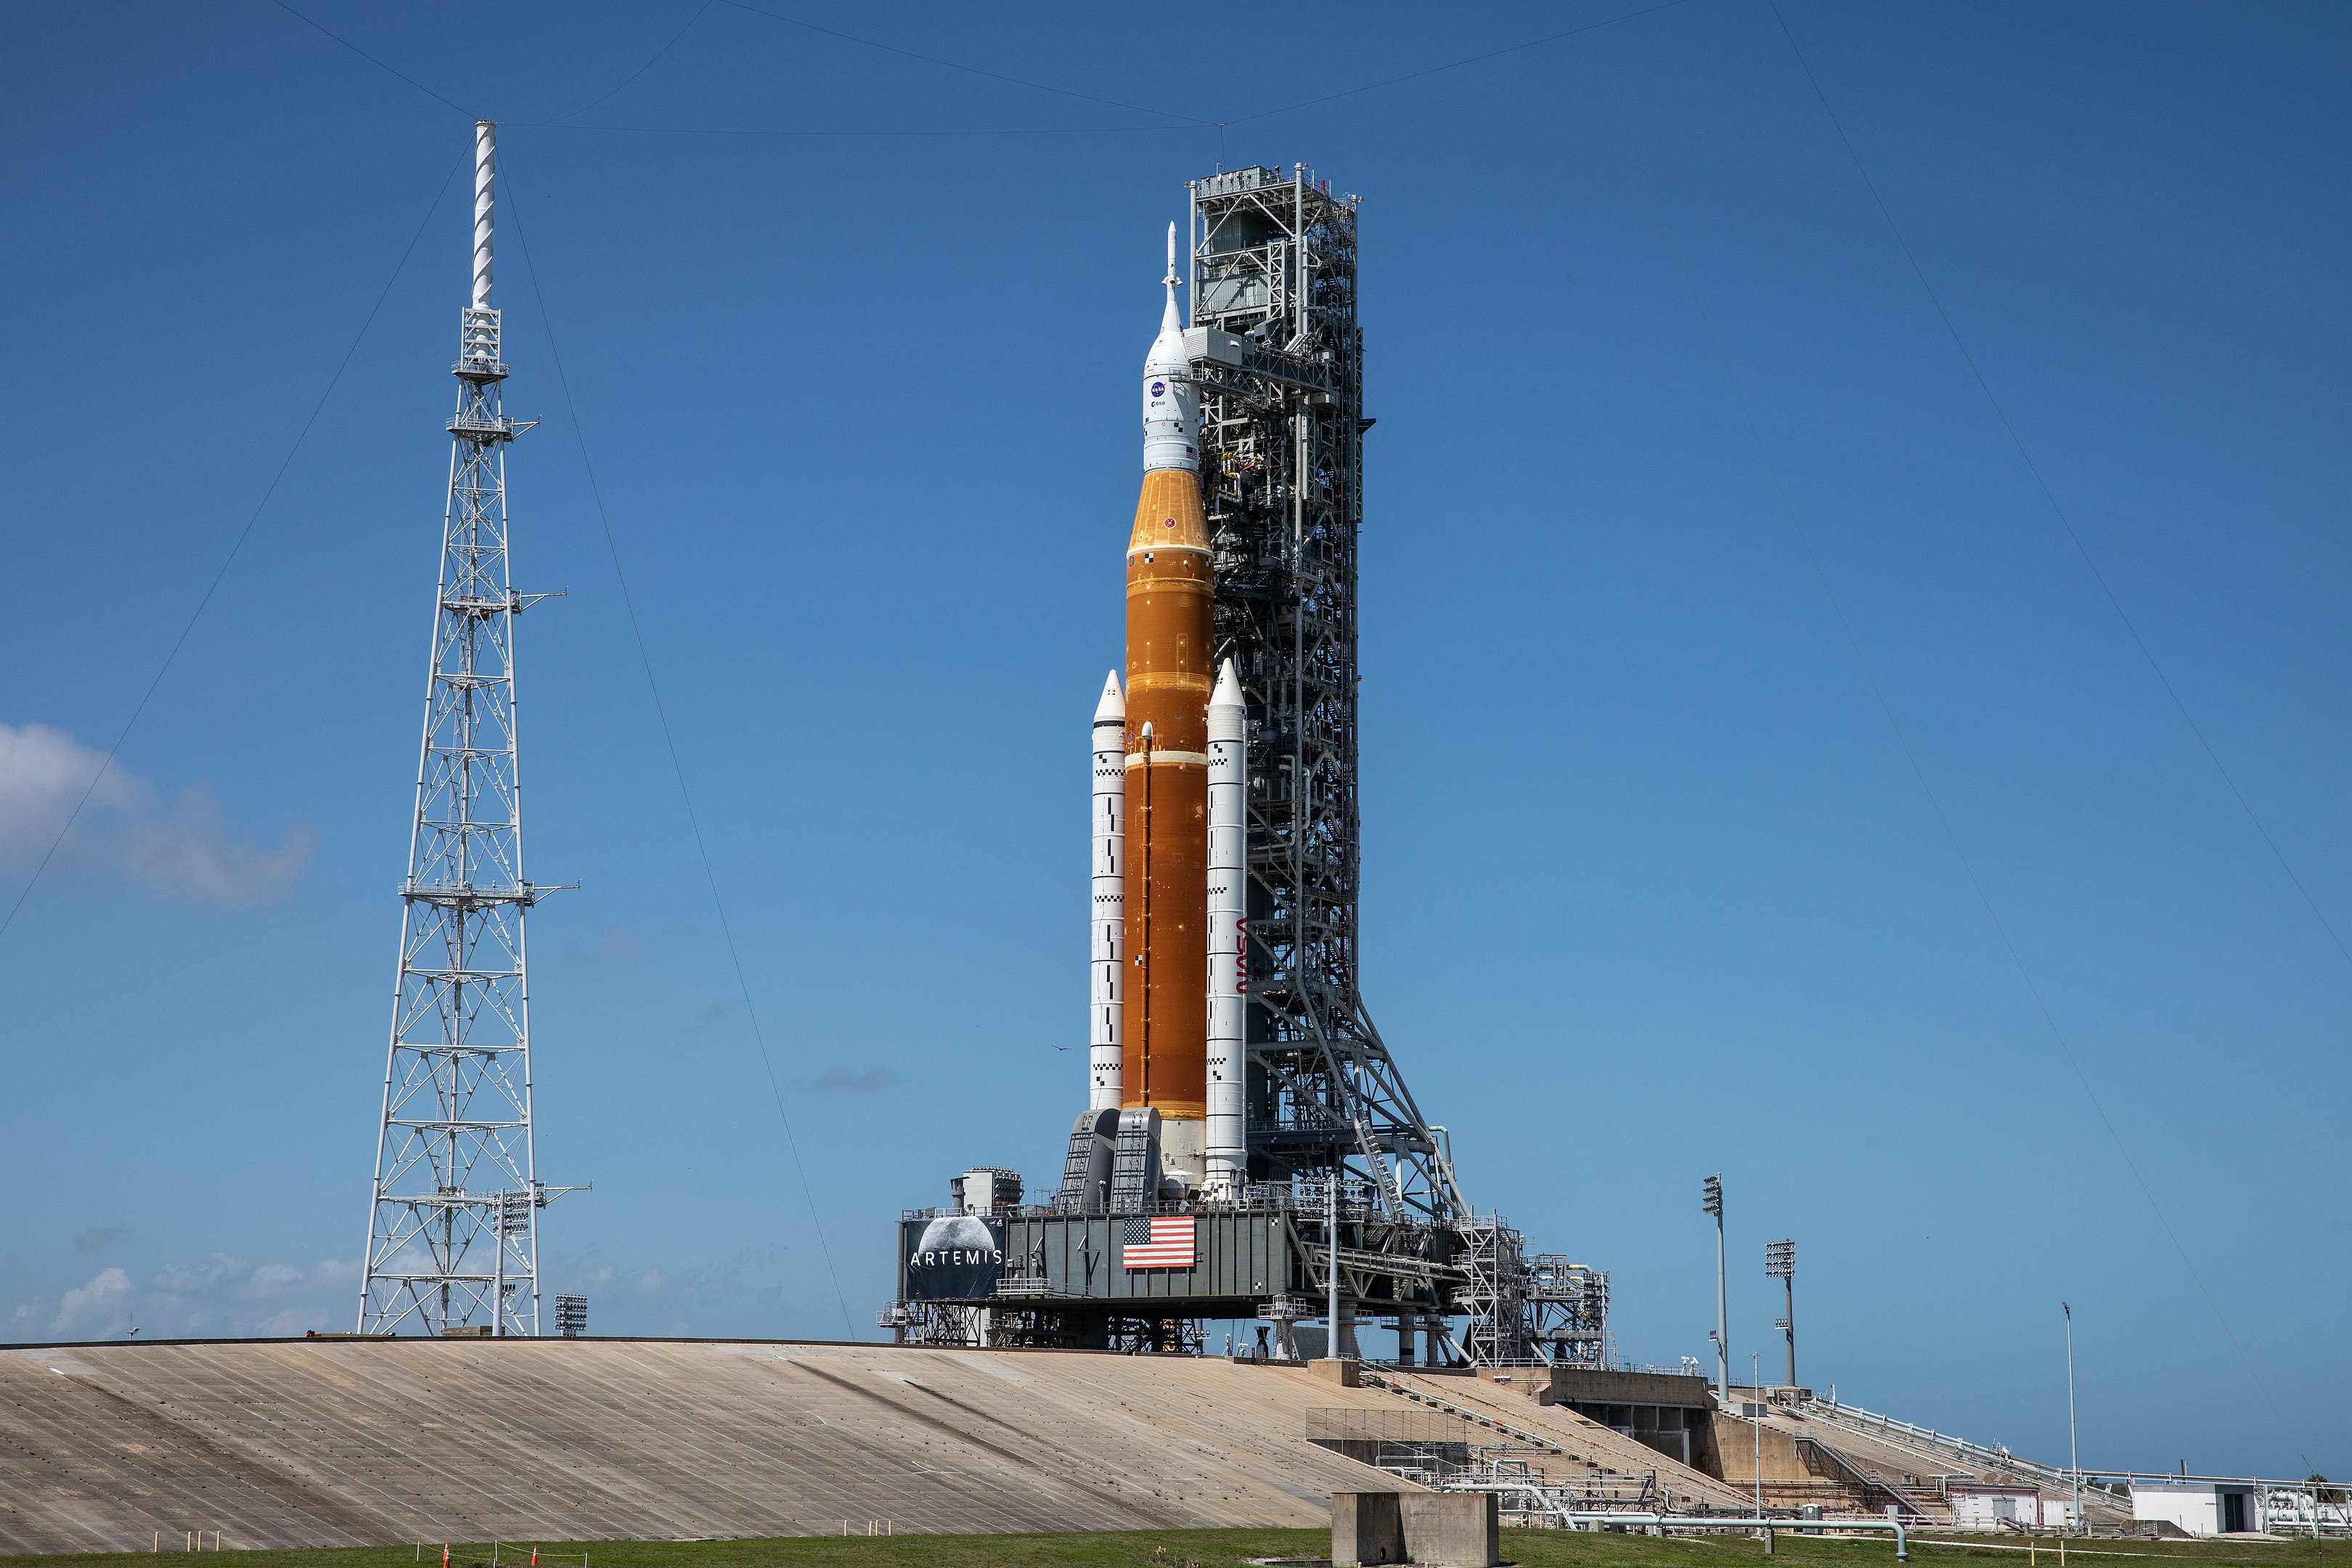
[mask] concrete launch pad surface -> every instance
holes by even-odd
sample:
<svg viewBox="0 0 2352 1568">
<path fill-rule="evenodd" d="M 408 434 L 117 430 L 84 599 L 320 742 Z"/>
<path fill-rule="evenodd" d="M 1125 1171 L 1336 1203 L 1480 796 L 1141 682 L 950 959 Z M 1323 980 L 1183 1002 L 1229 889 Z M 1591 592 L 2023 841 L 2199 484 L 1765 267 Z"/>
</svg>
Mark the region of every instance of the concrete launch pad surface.
<svg viewBox="0 0 2352 1568">
<path fill-rule="evenodd" d="M 1307 1408 L 1393 1408 L 1395 1394 L 1336 1386 L 1306 1372 L 1190 1358 L 799 1344 L 518 1339 L 165 1343 L 0 1351 L 0 1552 L 148 1550 L 154 1535 L 219 1530 L 227 1548 L 318 1546 L 413 1541 L 728 1537 L 836 1533 L 887 1520 L 901 1532 L 1324 1525 L 1329 1492 L 1402 1484 L 1305 1439 Z"/>
</svg>

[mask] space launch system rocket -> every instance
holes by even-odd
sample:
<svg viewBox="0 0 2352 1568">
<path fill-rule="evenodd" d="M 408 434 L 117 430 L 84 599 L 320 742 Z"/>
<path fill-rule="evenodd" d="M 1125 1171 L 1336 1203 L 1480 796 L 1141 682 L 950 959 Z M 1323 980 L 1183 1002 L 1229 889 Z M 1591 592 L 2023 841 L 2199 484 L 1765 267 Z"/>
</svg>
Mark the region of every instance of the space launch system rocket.
<svg viewBox="0 0 2352 1568">
<path fill-rule="evenodd" d="M 1159 1111 L 1162 1161 L 1168 1173 L 1196 1191 L 1206 1184 L 1208 700 L 1212 691 L 1212 570 L 1198 473 L 1197 396 L 1184 349 L 1171 225 L 1162 324 L 1143 367 L 1144 475 L 1127 551 L 1125 823 L 1124 907 L 1127 967 L 1122 1000 L 1122 1103 Z"/>
<path fill-rule="evenodd" d="M 1230 663 L 1213 679 L 1212 562 L 1199 481 L 1198 404 L 1178 300 L 1175 229 L 1171 225 L 1162 323 L 1143 367 L 1144 476 L 1126 552 L 1126 681 L 1111 673 L 1094 714 L 1090 944 L 1089 1112 L 1080 1120 L 1070 1190 L 1154 1203 L 1181 1193 L 1225 1194 L 1245 1180 L 1243 1105 L 1244 716 L 1238 679 Z M 1089 1125 L 1151 1171 L 1127 1169 L 1115 1192 L 1081 1174 Z"/>
</svg>

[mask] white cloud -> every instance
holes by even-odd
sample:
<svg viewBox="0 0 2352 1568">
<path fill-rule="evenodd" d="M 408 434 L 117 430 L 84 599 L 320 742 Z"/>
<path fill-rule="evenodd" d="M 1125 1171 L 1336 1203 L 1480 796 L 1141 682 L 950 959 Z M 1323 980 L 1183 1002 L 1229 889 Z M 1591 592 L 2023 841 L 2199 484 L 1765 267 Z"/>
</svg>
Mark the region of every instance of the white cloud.
<svg viewBox="0 0 2352 1568">
<path fill-rule="evenodd" d="M 822 1094 L 876 1092 L 899 1087 L 903 1080 L 888 1068 L 877 1067 L 857 1070 L 845 1066 L 834 1066 L 814 1079 L 794 1080 L 794 1088 L 809 1093 Z"/>
<path fill-rule="evenodd" d="M 131 1291 L 129 1277 L 120 1268 L 109 1267 L 83 1286 L 65 1291 L 58 1303 L 58 1310 L 49 1326 L 51 1333 L 63 1334 L 92 1324 L 110 1321 Z"/>
<path fill-rule="evenodd" d="M 140 1339 L 293 1337 L 313 1329 L 349 1330 L 354 1323 L 360 1273 L 357 1260 L 328 1259 L 307 1265 L 254 1263 L 218 1254 L 199 1262 L 167 1264 L 141 1283 L 121 1268 L 106 1268 L 81 1284 L 0 1310 L 0 1341 L 120 1341 L 136 1326 Z M 824 1277 L 803 1278 L 791 1270 L 785 1247 L 750 1247 L 728 1257 L 676 1267 L 614 1260 L 597 1248 L 541 1254 L 546 1328 L 552 1331 L 553 1295 L 559 1291 L 589 1295 L 592 1333 L 767 1334 L 841 1332 L 839 1310 Z"/>
<path fill-rule="evenodd" d="M 619 923 L 607 923 L 590 945 L 572 949 L 568 955 L 569 962 L 578 966 L 604 966 L 629 962 L 644 955 L 650 946 L 639 933 Z"/>
<path fill-rule="evenodd" d="M 275 849 L 245 841 L 210 795 L 193 789 L 165 802 L 152 784 L 119 764 L 103 770 L 104 754 L 47 725 L 0 726 L 0 869 L 17 877 L 33 874 L 88 791 L 88 803 L 51 864 L 99 869 L 138 882 L 165 896 L 230 904 L 248 903 L 289 889 L 313 855 L 317 834 L 306 824 L 296 824 Z"/>
<path fill-rule="evenodd" d="M 787 1256 L 782 1247 L 747 1249 L 731 1257 L 678 1268 L 615 1264 L 593 1248 L 583 1254 L 542 1255 L 542 1290 L 586 1293 L 591 1299 L 592 1332 L 719 1333 L 733 1331 L 774 1331 L 782 1294 L 773 1279 Z"/>
<path fill-rule="evenodd" d="M 359 1268 L 355 1261 L 324 1260 L 312 1265 L 252 1264 L 218 1254 L 202 1264 L 169 1264 L 140 1287 L 120 1268 L 107 1268 L 83 1285 L 17 1306 L 7 1325 L 11 1337 L 93 1340 L 121 1338 L 136 1324 L 142 1338 L 224 1338 L 295 1335 L 314 1328 L 347 1328 L 356 1309 Z"/>
</svg>

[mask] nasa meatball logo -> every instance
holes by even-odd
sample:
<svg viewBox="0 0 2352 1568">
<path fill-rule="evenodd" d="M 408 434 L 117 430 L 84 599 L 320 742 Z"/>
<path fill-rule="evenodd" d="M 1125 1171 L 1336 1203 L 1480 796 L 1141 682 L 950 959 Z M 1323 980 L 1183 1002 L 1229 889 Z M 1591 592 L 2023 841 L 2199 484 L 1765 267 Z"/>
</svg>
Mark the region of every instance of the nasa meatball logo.
<svg viewBox="0 0 2352 1568">
<path fill-rule="evenodd" d="M 992 1296 L 1003 1270 L 1004 1248 L 1004 1222 L 999 1218 L 966 1215 L 940 1215 L 926 1222 L 918 1235 L 912 1226 L 906 1227 L 910 1246 L 905 1261 L 908 1296 L 911 1300 L 966 1300 Z"/>
<path fill-rule="evenodd" d="M 1165 392 L 1165 382 L 1156 380 L 1150 384 L 1150 395 L 1156 398 L 1163 395 Z"/>
</svg>

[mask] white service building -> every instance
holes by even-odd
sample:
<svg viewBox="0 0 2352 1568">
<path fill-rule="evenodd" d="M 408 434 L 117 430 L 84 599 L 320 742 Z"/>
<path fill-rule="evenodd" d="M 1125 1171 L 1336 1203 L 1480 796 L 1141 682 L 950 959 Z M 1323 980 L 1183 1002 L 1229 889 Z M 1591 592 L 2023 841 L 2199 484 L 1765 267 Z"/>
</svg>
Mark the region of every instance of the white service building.
<svg viewBox="0 0 2352 1568">
<path fill-rule="evenodd" d="M 2137 1521 L 2167 1521 L 2192 1536 L 2206 1537 L 2261 1530 L 2259 1500 L 2253 1483 L 2184 1479 L 2178 1481 L 2132 1481 L 2133 1517 Z"/>
</svg>

